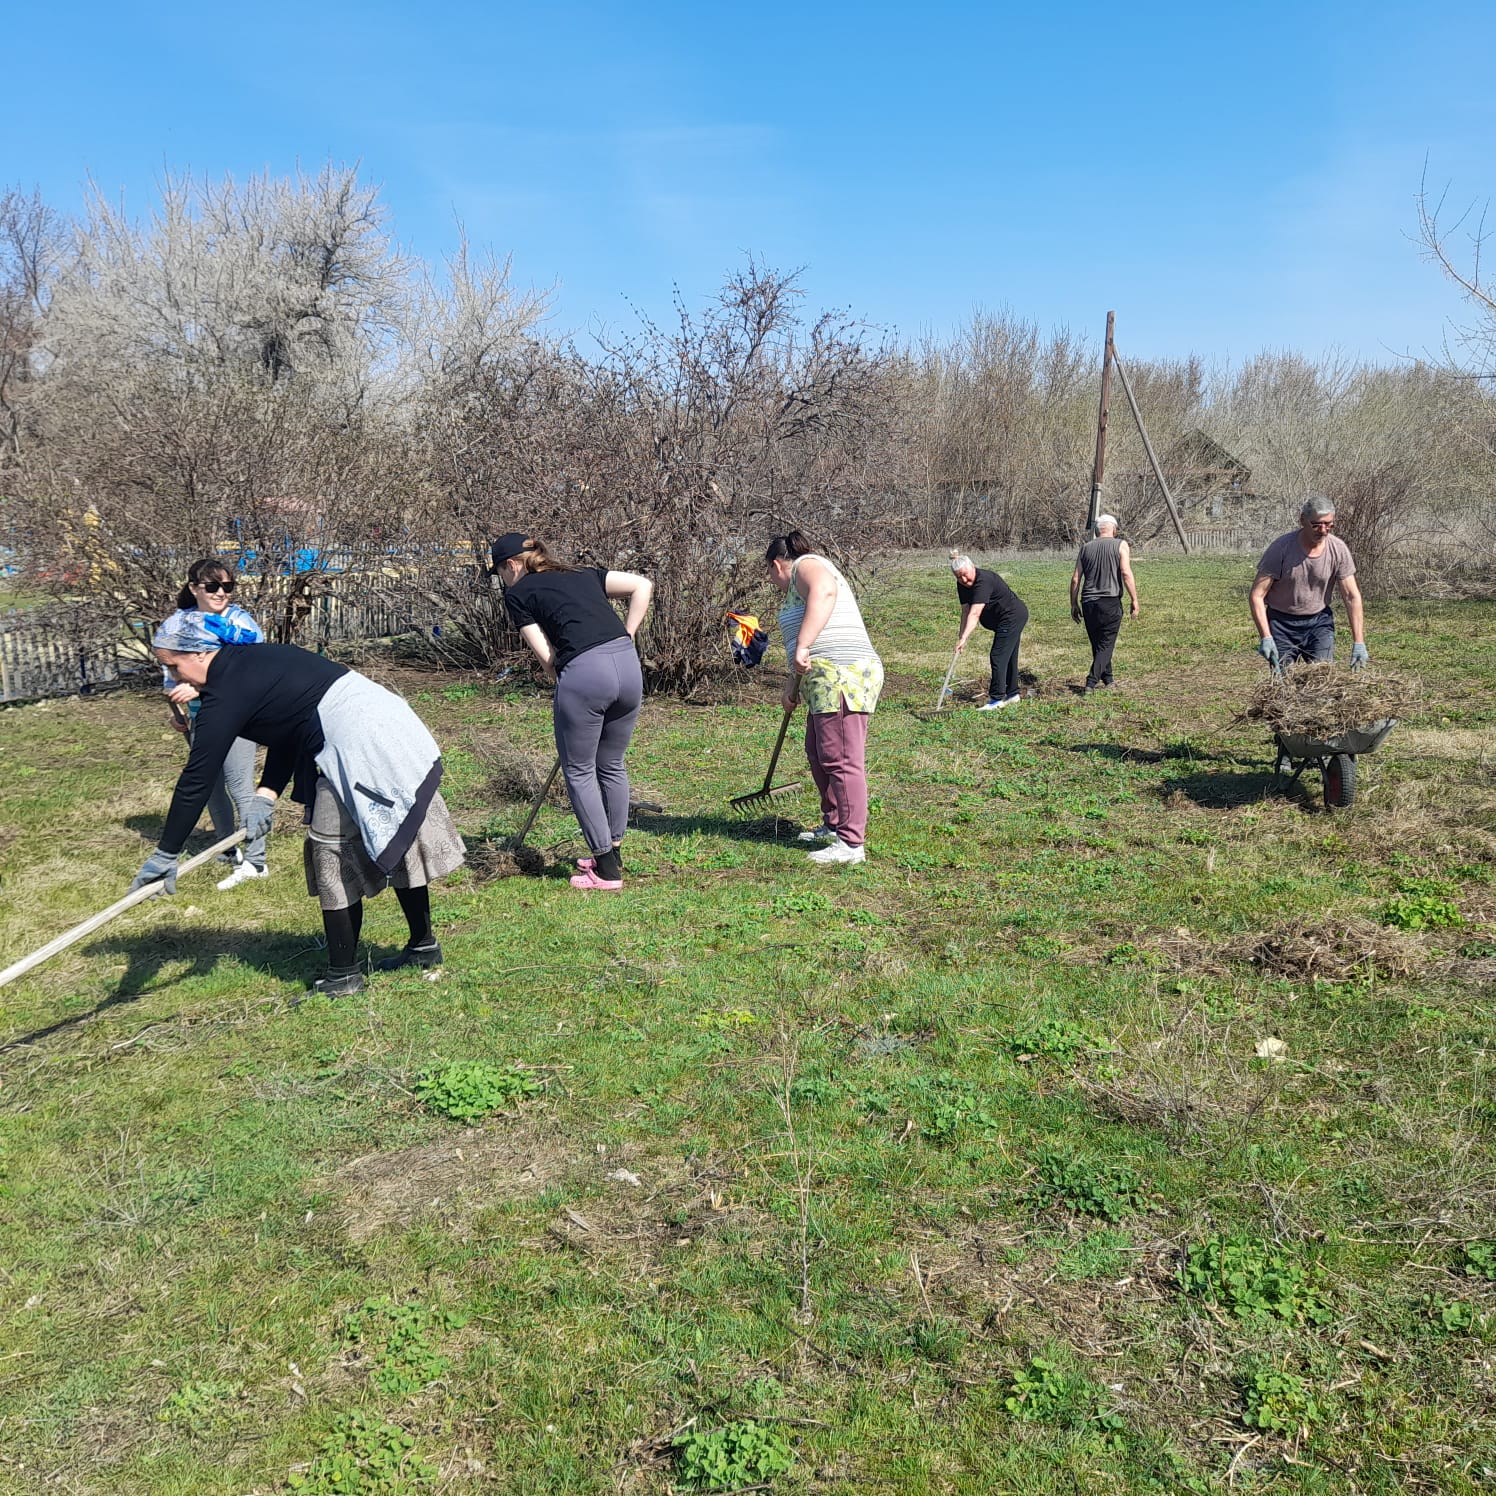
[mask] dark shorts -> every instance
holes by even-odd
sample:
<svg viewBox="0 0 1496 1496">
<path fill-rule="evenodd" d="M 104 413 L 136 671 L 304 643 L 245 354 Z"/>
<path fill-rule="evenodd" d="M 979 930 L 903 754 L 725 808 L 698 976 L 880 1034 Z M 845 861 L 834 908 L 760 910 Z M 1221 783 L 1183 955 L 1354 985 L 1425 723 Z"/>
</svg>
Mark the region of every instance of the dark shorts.
<svg viewBox="0 0 1496 1496">
<path fill-rule="evenodd" d="M 1268 609 L 1267 614 L 1271 634 L 1278 647 L 1281 666 L 1285 667 L 1299 660 L 1315 662 L 1333 660 L 1335 627 L 1333 611 L 1327 606 L 1322 612 L 1312 615 L 1292 615 Z"/>
</svg>

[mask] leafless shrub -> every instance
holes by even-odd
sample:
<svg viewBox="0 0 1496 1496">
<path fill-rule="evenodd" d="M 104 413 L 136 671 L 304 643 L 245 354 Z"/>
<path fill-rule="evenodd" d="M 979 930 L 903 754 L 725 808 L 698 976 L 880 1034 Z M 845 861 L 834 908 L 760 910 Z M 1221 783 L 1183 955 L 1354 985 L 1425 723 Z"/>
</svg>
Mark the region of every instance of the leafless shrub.
<svg viewBox="0 0 1496 1496">
<path fill-rule="evenodd" d="M 462 363 L 425 387 L 418 422 L 431 477 L 424 520 L 432 535 L 463 536 L 475 550 L 496 530 L 518 527 L 555 543 L 575 561 L 644 572 L 656 582 L 655 603 L 642 644 L 648 679 L 653 687 L 690 692 L 724 659 L 723 615 L 762 587 L 761 548 L 771 531 L 796 523 L 845 557 L 857 553 L 867 520 L 899 482 L 898 414 L 887 377 L 891 355 L 852 321 L 825 314 L 807 325 L 797 312 L 795 278 L 748 262 L 701 315 L 681 307 L 670 329 L 645 321 L 635 336 L 603 341 L 599 356 L 536 342 Z"/>
</svg>

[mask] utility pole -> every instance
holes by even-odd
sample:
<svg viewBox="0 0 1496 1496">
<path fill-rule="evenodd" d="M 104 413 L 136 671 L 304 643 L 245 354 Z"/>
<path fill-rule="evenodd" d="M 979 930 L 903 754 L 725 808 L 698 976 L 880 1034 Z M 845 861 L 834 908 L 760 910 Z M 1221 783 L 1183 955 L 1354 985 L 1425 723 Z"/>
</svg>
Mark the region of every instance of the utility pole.
<svg viewBox="0 0 1496 1496">
<path fill-rule="evenodd" d="M 1152 468 L 1183 550 L 1186 554 L 1190 554 L 1190 546 L 1179 513 L 1169 489 L 1164 472 L 1151 442 L 1120 357 L 1114 354 L 1114 359 L 1126 398 L 1138 428 L 1148 460 Z"/>
<path fill-rule="evenodd" d="M 1183 550 L 1190 554 L 1189 542 L 1159 459 L 1153 446 L 1115 344 L 1115 312 L 1108 311 L 1096 445 L 1087 526 L 1088 535 L 1094 536 L 1101 505 L 1112 369 L 1116 370 L 1150 464 Z"/>
<path fill-rule="evenodd" d="M 1097 435 L 1086 533 L 1095 535 L 1097 517 L 1101 511 L 1101 497 L 1105 465 L 1111 371 L 1114 359 L 1114 311 L 1108 311 L 1107 318 Z"/>
</svg>

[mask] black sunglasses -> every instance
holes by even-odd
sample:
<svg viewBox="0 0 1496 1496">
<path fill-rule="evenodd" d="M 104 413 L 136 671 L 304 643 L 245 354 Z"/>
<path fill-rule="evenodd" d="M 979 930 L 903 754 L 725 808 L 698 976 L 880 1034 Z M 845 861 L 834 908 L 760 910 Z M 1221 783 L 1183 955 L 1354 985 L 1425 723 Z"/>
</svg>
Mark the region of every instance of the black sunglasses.
<svg viewBox="0 0 1496 1496">
<path fill-rule="evenodd" d="M 217 580 L 213 581 L 202 581 L 197 584 L 203 591 L 210 594 L 219 592 L 232 593 L 235 589 L 236 583 L 231 580 Z"/>
</svg>

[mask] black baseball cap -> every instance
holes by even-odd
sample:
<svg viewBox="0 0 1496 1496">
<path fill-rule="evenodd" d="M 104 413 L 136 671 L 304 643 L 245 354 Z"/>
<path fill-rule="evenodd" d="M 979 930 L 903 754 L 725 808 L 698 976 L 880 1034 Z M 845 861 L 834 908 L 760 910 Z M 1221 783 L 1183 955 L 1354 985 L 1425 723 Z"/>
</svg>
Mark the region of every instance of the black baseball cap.
<svg viewBox="0 0 1496 1496">
<path fill-rule="evenodd" d="M 520 532 L 507 532 L 494 541 L 491 548 L 492 567 L 496 568 L 505 561 L 521 554 L 530 538 Z"/>
</svg>

